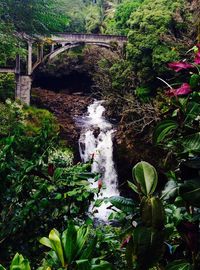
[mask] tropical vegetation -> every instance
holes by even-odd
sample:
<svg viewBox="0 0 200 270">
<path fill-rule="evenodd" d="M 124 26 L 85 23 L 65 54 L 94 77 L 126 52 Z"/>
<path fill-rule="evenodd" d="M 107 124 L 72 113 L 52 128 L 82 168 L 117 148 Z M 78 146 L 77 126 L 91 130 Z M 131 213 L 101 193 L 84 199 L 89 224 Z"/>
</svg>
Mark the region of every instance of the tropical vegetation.
<svg viewBox="0 0 200 270">
<path fill-rule="evenodd" d="M 60 56 L 52 63 L 46 63 L 41 71 L 54 73 L 59 69 L 62 62 L 75 69 L 80 62 L 87 67 L 84 71 L 91 79 L 90 95 L 104 99 L 107 105 L 108 117 L 112 118 L 119 129 L 119 141 L 125 141 L 128 146 L 125 155 L 142 145 L 148 160 L 142 160 L 143 152 L 132 166 L 132 179 L 123 179 L 126 192 L 121 195 L 94 201 L 103 187 L 100 173 L 91 172 L 92 158 L 87 164 L 76 160 L 73 147 L 61 135 L 61 127 L 52 112 L 34 105 L 28 106 L 15 99 L 15 75 L 8 73 L 0 73 L 0 262 L 0 269 L 41 270 L 61 269 L 72 270 L 165 270 L 200 270 L 200 90 L 200 63 L 199 12 L 198 1 L 176 0 L 50 0 L 17 0 L 0 0 L 0 68 L 13 67 L 17 55 L 21 55 L 23 70 L 26 61 L 27 51 L 26 44 L 21 37 L 21 33 L 32 36 L 48 36 L 57 32 L 104 34 L 127 36 L 127 43 L 122 49 L 116 44 L 111 44 L 111 50 L 82 45 L 81 49 L 71 51 Z M 98 222 L 87 210 L 92 201 L 97 207 L 106 202 L 112 211 L 107 223 Z M 97 182 L 98 188 L 91 187 L 91 179 Z"/>
</svg>

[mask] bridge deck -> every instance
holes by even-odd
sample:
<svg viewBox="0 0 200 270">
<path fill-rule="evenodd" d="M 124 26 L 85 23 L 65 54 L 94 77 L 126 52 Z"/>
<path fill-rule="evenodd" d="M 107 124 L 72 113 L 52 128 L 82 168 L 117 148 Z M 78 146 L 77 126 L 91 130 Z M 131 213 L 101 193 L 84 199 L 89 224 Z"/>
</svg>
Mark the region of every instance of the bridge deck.
<svg viewBox="0 0 200 270">
<path fill-rule="evenodd" d="M 127 42 L 127 37 L 123 36 L 111 35 L 106 35 L 88 34 L 72 34 L 59 33 L 52 35 L 51 38 L 54 42 L 99 42 L 106 43 L 110 42 L 115 41 L 122 43 Z"/>
<path fill-rule="evenodd" d="M 15 73 L 16 71 L 16 69 L 14 68 L 0 68 L 0 73 Z"/>
</svg>

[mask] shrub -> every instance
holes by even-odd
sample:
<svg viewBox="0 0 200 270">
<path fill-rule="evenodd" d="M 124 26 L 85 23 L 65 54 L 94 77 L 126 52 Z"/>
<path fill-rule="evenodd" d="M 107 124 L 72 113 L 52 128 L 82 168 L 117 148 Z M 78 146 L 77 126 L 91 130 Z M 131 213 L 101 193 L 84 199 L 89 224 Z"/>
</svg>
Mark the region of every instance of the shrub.
<svg viewBox="0 0 200 270">
<path fill-rule="evenodd" d="M 0 74 L 0 101 L 5 101 L 7 98 L 14 99 L 15 93 L 15 78 L 14 74 L 10 73 L 6 73 L 8 74 Z"/>
</svg>

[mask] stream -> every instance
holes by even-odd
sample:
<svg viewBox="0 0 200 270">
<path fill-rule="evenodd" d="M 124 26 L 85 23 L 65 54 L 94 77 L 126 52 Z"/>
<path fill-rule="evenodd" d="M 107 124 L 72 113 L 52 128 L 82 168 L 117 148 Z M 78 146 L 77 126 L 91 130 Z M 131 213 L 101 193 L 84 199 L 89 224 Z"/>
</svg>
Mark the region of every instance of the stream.
<svg viewBox="0 0 200 270">
<path fill-rule="evenodd" d="M 114 126 L 105 119 L 104 115 L 105 109 L 103 105 L 103 101 L 95 101 L 90 105 L 88 107 L 86 116 L 80 117 L 78 120 L 79 125 L 81 126 L 81 132 L 79 140 L 79 150 L 82 161 L 85 162 L 92 160 L 92 172 L 99 173 L 102 175 L 100 180 L 103 185 L 98 195 L 96 195 L 95 199 L 109 198 L 110 197 L 119 195 L 118 187 L 118 179 L 113 159 L 113 139 L 115 131 Z M 107 208 L 111 205 L 104 203 L 102 203 L 100 207 L 96 208 L 95 209 L 94 204 L 90 205 L 89 212 L 93 214 L 95 218 L 104 221 L 108 221 L 108 217 L 112 212 L 112 210 Z M 91 179 L 91 186 L 94 188 L 98 188 L 98 182 Z"/>
</svg>

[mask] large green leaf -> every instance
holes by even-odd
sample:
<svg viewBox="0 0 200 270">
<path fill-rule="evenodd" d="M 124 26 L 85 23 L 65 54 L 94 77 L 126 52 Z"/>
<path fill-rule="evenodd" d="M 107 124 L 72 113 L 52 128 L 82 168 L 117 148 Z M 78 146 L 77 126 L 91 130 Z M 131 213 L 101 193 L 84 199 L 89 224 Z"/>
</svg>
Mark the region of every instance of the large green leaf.
<svg viewBox="0 0 200 270">
<path fill-rule="evenodd" d="M 195 179 L 191 180 L 190 180 L 181 185 L 179 189 L 179 193 L 183 200 L 194 206 L 199 207 L 200 203 L 200 178 Z"/>
<path fill-rule="evenodd" d="M 0 270 L 6 270 L 1 264 L 0 266 Z"/>
<path fill-rule="evenodd" d="M 183 260 L 177 260 L 175 261 L 174 261 L 170 263 L 166 266 L 165 270 L 192 270 L 193 268 L 191 264 Z"/>
<path fill-rule="evenodd" d="M 153 135 L 153 139 L 154 143 L 158 144 L 158 143 L 162 142 L 165 138 L 166 136 L 170 134 L 172 130 L 175 130 L 178 126 L 177 122 L 173 120 L 164 120 L 158 124 L 155 128 Z"/>
<path fill-rule="evenodd" d="M 135 205 L 133 200 L 131 199 L 120 196 L 113 196 L 109 198 L 110 203 L 117 208 L 126 213 L 132 213 L 134 211 L 134 207 Z"/>
<path fill-rule="evenodd" d="M 147 196 L 155 191 L 157 184 L 158 178 L 156 170 L 152 165 L 147 162 L 143 161 L 141 161 L 134 166 L 132 172 L 133 178 L 136 182 L 136 184 L 139 184 L 139 187 L 142 193 Z"/>
<path fill-rule="evenodd" d="M 56 253 L 63 267 L 65 266 L 64 256 L 63 251 L 63 249 L 61 241 L 59 232 L 55 229 L 52 229 L 49 234 L 49 239 L 51 242 L 51 244 L 53 249 Z"/>
<path fill-rule="evenodd" d="M 69 264 L 74 260 L 76 253 L 79 250 L 76 250 L 77 240 L 77 231 L 75 227 L 75 226 L 71 220 L 68 224 L 68 226 L 67 230 L 64 231 L 62 235 L 62 242 L 64 249 L 65 256 L 67 260 L 68 265 Z"/>
<path fill-rule="evenodd" d="M 182 139 L 181 140 L 182 145 L 184 149 L 184 153 L 188 153 L 187 152 L 191 153 L 196 152 L 194 153 L 199 152 L 200 152 L 200 132 L 196 133 L 186 136 Z"/>
<path fill-rule="evenodd" d="M 76 248 L 77 252 L 76 253 L 76 258 L 78 258 L 82 251 L 87 240 L 88 240 L 89 228 L 88 226 L 82 226 L 78 229 L 77 233 L 77 237 Z"/>
</svg>

